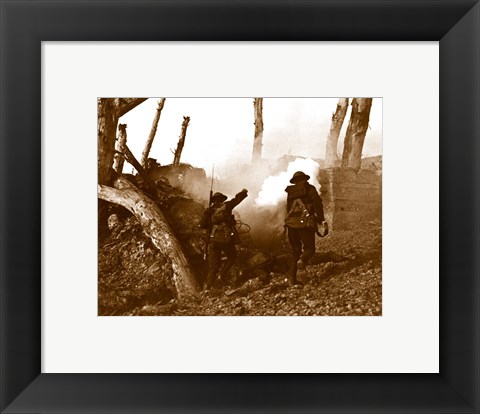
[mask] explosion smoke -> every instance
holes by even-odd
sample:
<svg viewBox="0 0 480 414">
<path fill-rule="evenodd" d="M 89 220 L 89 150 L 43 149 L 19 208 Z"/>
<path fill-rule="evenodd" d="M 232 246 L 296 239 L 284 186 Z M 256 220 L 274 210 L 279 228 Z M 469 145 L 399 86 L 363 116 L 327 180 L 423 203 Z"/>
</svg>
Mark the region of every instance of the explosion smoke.
<svg viewBox="0 0 480 414">
<path fill-rule="evenodd" d="M 284 189 L 290 184 L 290 179 L 296 171 L 302 171 L 310 176 L 309 182 L 319 190 L 320 185 L 317 179 L 320 167 L 316 161 L 310 158 L 298 158 L 289 163 L 286 169 L 279 173 L 271 174 L 275 167 L 267 164 L 263 165 L 256 165 L 254 169 L 250 164 L 232 168 L 232 175 L 222 180 L 215 181 L 214 190 L 225 193 L 229 199 L 243 188 L 247 188 L 250 196 L 238 206 L 234 211 L 237 219 L 249 225 L 251 229 L 248 235 L 255 247 L 272 252 L 282 250 L 283 244 L 284 221 L 286 214 L 286 200 L 287 194 Z M 204 190 L 206 196 L 208 191 Z"/>
<path fill-rule="evenodd" d="M 258 196 L 255 201 L 255 206 L 276 206 L 283 201 L 285 201 L 285 189 L 290 183 L 290 179 L 296 171 L 302 171 L 311 177 L 309 182 L 318 189 L 320 185 L 317 179 L 320 166 L 317 162 L 310 158 L 306 159 L 297 159 L 289 163 L 287 170 L 274 176 L 267 177 L 263 183 Z"/>
<path fill-rule="evenodd" d="M 246 212 L 245 217 L 251 227 L 251 236 L 252 240 L 257 247 L 272 250 L 278 250 L 282 248 L 283 241 L 284 221 L 286 214 L 286 194 L 285 189 L 290 183 L 290 179 L 296 171 L 302 171 L 311 177 L 309 182 L 319 190 L 320 185 L 317 178 L 320 166 L 317 162 L 310 158 L 306 159 L 297 159 L 289 163 L 286 170 L 275 175 L 268 176 L 263 182 L 257 197 L 254 202 Z"/>
</svg>

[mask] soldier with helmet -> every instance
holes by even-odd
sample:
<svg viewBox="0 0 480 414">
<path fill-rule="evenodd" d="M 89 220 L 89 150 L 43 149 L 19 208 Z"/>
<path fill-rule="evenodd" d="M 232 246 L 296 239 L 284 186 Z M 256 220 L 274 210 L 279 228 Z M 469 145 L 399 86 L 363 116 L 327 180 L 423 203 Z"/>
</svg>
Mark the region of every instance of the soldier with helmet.
<svg viewBox="0 0 480 414">
<path fill-rule="evenodd" d="M 236 222 L 232 212 L 232 210 L 244 200 L 248 195 L 247 189 L 243 189 L 230 200 L 226 201 L 228 197 L 219 192 L 214 193 L 211 198 L 211 205 L 206 209 L 200 224 L 201 227 L 206 229 L 209 233 L 208 240 L 208 272 L 206 282 L 206 290 L 212 289 L 218 276 L 224 280 L 236 259 L 236 249 L 235 245 L 238 244 L 238 238 L 235 227 Z M 222 256 L 226 255 L 226 261 L 222 267 Z"/>
<path fill-rule="evenodd" d="M 288 186 L 285 190 L 287 193 L 287 216 L 285 220 L 285 226 L 288 233 L 288 239 L 292 249 L 293 257 L 292 263 L 289 272 L 289 283 L 293 285 L 298 284 L 297 275 L 297 269 L 304 269 L 315 252 L 315 236 L 318 231 L 318 225 L 321 224 L 328 231 L 324 217 L 323 205 L 322 200 L 314 186 L 308 183 L 310 176 L 301 171 L 296 171 L 290 181 L 293 185 Z"/>
</svg>

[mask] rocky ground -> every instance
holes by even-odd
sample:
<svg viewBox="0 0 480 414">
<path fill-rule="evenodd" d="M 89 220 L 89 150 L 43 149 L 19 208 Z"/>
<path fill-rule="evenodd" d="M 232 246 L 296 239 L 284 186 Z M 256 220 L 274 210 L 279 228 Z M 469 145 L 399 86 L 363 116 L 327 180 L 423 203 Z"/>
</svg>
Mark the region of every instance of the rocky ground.
<svg viewBox="0 0 480 414">
<path fill-rule="evenodd" d="M 317 238 L 317 253 L 306 270 L 299 273 L 299 279 L 304 283 L 300 286 L 288 286 L 281 259 L 286 256 L 279 256 L 278 263 L 269 266 L 265 269 L 257 269 L 250 273 L 242 272 L 248 259 L 259 251 L 249 246 L 239 246 L 238 266 L 232 269 L 231 279 L 219 284 L 218 288 L 197 300 L 179 302 L 175 299 L 171 282 L 171 270 L 165 257 L 161 256 L 146 236 L 134 217 L 127 214 L 118 214 L 110 217 L 110 233 L 99 241 L 98 315 L 184 315 L 206 316 L 210 315 L 265 316 L 311 316 L 320 315 L 377 316 L 382 314 L 382 230 L 380 222 L 363 223 L 354 229 L 330 232 L 326 238 Z M 201 284 L 207 270 L 200 257 L 198 243 L 200 235 L 196 234 L 194 238 L 198 241 L 186 247 Z M 185 244 L 187 234 L 180 229 L 178 238 Z M 190 201 L 181 199 L 182 211 L 188 210 L 184 204 Z M 195 202 L 191 208 L 198 212 L 202 210 Z M 171 217 L 176 216 L 173 208 Z"/>
</svg>

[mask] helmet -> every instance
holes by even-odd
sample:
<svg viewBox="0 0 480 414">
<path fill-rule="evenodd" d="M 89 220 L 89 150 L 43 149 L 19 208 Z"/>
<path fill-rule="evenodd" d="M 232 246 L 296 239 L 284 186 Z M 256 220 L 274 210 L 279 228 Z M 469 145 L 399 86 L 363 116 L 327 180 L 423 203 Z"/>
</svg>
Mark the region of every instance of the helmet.
<svg viewBox="0 0 480 414">
<path fill-rule="evenodd" d="M 298 172 L 295 172 L 290 181 L 290 183 L 294 183 L 301 180 L 307 180 L 311 177 L 308 175 L 307 175 L 301 171 L 296 171 Z"/>
<path fill-rule="evenodd" d="M 219 192 L 217 192 L 212 195 L 212 201 L 217 201 L 221 202 L 225 201 L 228 197 L 221 193 Z"/>
</svg>

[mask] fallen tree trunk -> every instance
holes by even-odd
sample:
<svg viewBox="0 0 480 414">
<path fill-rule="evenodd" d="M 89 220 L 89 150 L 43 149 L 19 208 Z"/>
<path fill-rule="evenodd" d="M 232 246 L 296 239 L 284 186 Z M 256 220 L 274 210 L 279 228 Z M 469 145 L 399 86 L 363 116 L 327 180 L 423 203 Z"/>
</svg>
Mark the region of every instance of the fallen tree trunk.
<svg viewBox="0 0 480 414">
<path fill-rule="evenodd" d="M 138 172 L 145 182 L 151 189 L 156 191 L 157 189 L 155 184 L 150 178 L 144 169 L 137 160 L 127 145 L 125 145 L 124 150 L 124 154 L 123 154 L 125 158 Z"/>
<path fill-rule="evenodd" d="M 136 169 L 139 174 L 142 178 L 147 188 L 152 196 L 155 195 L 157 200 L 162 201 L 165 197 L 164 191 L 167 189 L 164 184 L 160 183 L 156 184 L 150 177 L 140 164 L 131 151 L 127 145 L 125 145 L 123 153 L 117 154 L 122 157 Z"/>
<path fill-rule="evenodd" d="M 102 185 L 98 185 L 98 197 L 103 200 L 123 206 L 133 213 L 142 226 L 144 231 L 151 239 L 153 243 L 161 253 L 170 259 L 173 272 L 173 279 L 177 292 L 178 298 L 198 297 L 200 289 L 192 269 L 183 251 L 181 246 L 167 222 L 163 214 L 154 201 L 150 199 L 126 179 L 122 177 L 119 177 L 114 180 L 114 188 Z"/>
</svg>

